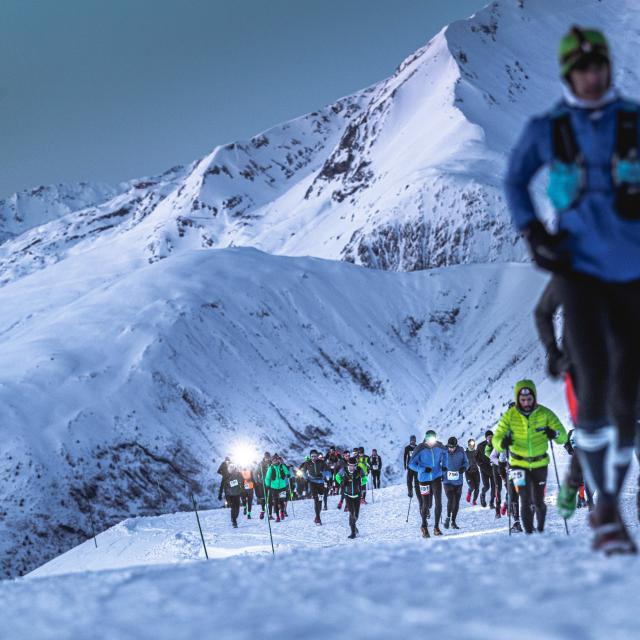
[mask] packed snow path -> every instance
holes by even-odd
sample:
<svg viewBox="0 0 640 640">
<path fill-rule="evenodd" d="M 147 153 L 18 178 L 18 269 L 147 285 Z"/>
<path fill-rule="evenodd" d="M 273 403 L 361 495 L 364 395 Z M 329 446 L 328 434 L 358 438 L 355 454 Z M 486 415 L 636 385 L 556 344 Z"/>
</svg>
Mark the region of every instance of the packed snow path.
<svg viewBox="0 0 640 640">
<path fill-rule="evenodd" d="M 438 638 L 536 638 L 634 638 L 637 628 L 638 559 L 625 557 L 604 558 L 590 552 L 585 509 L 570 521 L 572 536 L 567 538 L 554 506 L 550 503 L 545 535 L 507 535 L 506 518 L 496 521 L 491 511 L 463 503 L 459 517 L 460 531 L 445 530 L 442 538 L 421 539 L 416 501 L 406 524 L 408 500 L 403 484 L 375 491 L 375 503 L 362 506 L 358 537 L 355 541 L 348 540 L 347 514 L 336 509 L 338 497 L 329 497 L 329 511 L 322 511 L 323 526 L 314 525 L 311 500 L 289 505 L 290 519 L 272 526 L 277 555 L 272 557 L 266 521 L 240 519 L 239 530 L 231 529 L 228 509 L 201 513 L 210 560 L 205 562 L 194 513 L 128 520 L 97 536 L 98 549 L 91 540 L 47 564 L 28 577 L 0 583 L 0 638 L 200 638 L 241 639 L 296 637 L 337 637 L 348 629 L 350 638 L 386 638 L 436 633 Z M 626 517 L 636 535 L 634 469 L 624 497 Z M 548 501 L 552 504 L 557 490 L 551 483 Z"/>
</svg>

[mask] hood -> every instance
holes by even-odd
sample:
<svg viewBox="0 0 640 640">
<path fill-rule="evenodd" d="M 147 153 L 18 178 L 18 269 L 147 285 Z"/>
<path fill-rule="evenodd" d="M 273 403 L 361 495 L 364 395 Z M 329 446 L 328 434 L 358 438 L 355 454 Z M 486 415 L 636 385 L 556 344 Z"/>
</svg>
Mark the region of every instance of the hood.
<svg viewBox="0 0 640 640">
<path fill-rule="evenodd" d="M 528 388 L 532 390 L 535 399 L 537 404 L 537 392 L 535 384 L 532 380 L 524 379 L 517 382 L 515 386 L 514 395 L 516 403 L 516 406 L 519 406 L 517 402 L 520 391 L 524 388 Z"/>
</svg>

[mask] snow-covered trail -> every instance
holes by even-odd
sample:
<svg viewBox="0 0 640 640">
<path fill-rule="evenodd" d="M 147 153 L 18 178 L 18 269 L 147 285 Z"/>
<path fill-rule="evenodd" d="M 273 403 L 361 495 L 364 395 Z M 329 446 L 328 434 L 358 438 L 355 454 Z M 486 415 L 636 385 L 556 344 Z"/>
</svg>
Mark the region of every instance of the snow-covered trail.
<svg viewBox="0 0 640 640">
<path fill-rule="evenodd" d="M 205 562 L 194 515 L 189 513 L 128 520 L 99 535 L 97 550 L 90 540 L 44 566 L 26 578 L 0 583 L 0 638 L 219 638 L 330 637 L 348 632 L 350 638 L 387 638 L 418 634 L 448 638 L 631 638 L 637 629 L 638 558 L 603 558 L 590 553 L 585 511 L 570 520 L 572 536 L 568 539 L 552 504 L 549 509 L 547 530 L 543 536 L 507 535 L 506 519 L 497 521 L 489 510 L 463 503 L 459 519 L 461 532 L 445 531 L 443 538 L 424 540 L 419 536 L 419 518 L 414 500 L 408 525 L 406 520 L 408 501 L 403 484 L 376 491 L 375 502 L 362 506 L 358 540 L 348 541 L 347 515 L 336 509 L 337 497 L 330 497 L 322 528 L 314 525 L 311 501 L 296 502 L 295 517 L 273 526 L 276 556 L 271 555 L 266 521 L 241 519 L 238 531 L 230 528 L 228 509 L 204 512 L 201 517 L 211 561 Z M 636 472 L 633 468 L 624 498 L 626 517 L 635 534 L 638 530 L 634 510 Z M 549 502 L 554 503 L 556 488 L 550 473 Z"/>
</svg>

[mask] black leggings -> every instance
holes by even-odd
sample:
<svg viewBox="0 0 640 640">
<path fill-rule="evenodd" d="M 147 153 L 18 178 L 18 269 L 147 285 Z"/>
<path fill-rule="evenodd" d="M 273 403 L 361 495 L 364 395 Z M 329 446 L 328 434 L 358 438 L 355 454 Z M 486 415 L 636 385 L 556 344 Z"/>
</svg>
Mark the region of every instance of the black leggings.
<svg viewBox="0 0 640 640">
<path fill-rule="evenodd" d="M 433 504 L 434 496 L 435 498 L 435 515 L 434 526 L 439 526 L 442 510 L 442 482 L 441 478 L 428 482 L 419 482 L 419 496 L 423 488 L 428 486 L 430 487 L 430 491 L 429 495 L 422 495 L 422 499 L 420 503 L 420 511 L 422 519 L 422 526 L 427 526 L 427 514 Z"/>
<path fill-rule="evenodd" d="M 258 481 L 255 485 L 255 493 L 256 501 L 261 507 L 263 512 L 265 509 L 265 492 L 264 485 Z"/>
<path fill-rule="evenodd" d="M 378 489 L 380 488 L 380 484 L 381 470 L 372 470 L 373 485 L 374 489 Z"/>
<path fill-rule="evenodd" d="M 268 502 L 269 506 L 269 516 L 273 515 L 272 514 L 272 510 L 274 507 L 276 511 L 276 515 L 279 515 L 279 512 L 283 512 L 286 508 L 286 497 L 283 498 L 279 496 L 281 492 L 284 492 L 286 496 L 286 489 L 277 489 L 269 488 L 269 498 Z"/>
<path fill-rule="evenodd" d="M 240 504 L 241 500 L 240 496 L 231 496 L 227 495 L 226 500 L 230 507 L 231 519 L 232 523 L 236 523 L 239 514 L 240 508 Z"/>
<path fill-rule="evenodd" d="M 444 488 L 447 499 L 447 516 L 452 518 L 451 519 L 455 522 L 458 513 L 460 501 L 462 493 L 462 485 L 444 484 Z"/>
<path fill-rule="evenodd" d="M 345 496 L 349 513 L 349 522 L 352 532 L 354 532 L 357 521 L 359 517 L 360 505 L 360 497 L 355 497 Z"/>
<path fill-rule="evenodd" d="M 316 517 L 319 517 L 322 508 L 323 498 L 326 498 L 326 493 L 324 485 L 322 484 L 311 483 L 311 490 L 314 503 L 314 508 Z"/>
<path fill-rule="evenodd" d="M 502 495 L 503 479 L 505 478 L 499 465 L 492 465 L 493 478 L 494 482 L 495 492 L 494 491 L 495 507 L 496 513 L 500 512 L 501 503 Z"/>
<path fill-rule="evenodd" d="M 254 489 L 244 489 L 242 495 L 242 503 L 246 508 L 248 513 L 250 514 L 253 503 L 254 493 Z"/>
<path fill-rule="evenodd" d="M 490 491 L 490 502 L 493 503 L 495 499 L 495 483 L 492 469 L 487 469 L 481 466 L 480 471 L 482 482 L 481 497 L 484 499 L 488 490 Z"/>
<path fill-rule="evenodd" d="M 616 501 L 630 462 L 636 427 L 636 414 L 640 377 L 640 340 L 637 335 L 640 324 L 640 280 L 626 283 L 607 283 L 582 274 L 572 274 L 559 279 L 564 315 L 564 329 L 571 359 L 576 371 L 578 408 L 577 439 L 578 451 L 586 477 L 592 488 L 600 491 L 601 500 L 610 504 Z M 615 465 L 605 465 L 607 459 L 617 460 Z"/>
<path fill-rule="evenodd" d="M 523 526 L 526 533 L 533 533 L 533 516 L 532 505 L 537 517 L 537 528 L 540 533 L 544 528 L 546 512 L 546 505 L 544 501 L 548 468 L 549 467 L 545 466 L 540 468 L 524 470 L 525 474 L 526 485 L 518 490 L 520 498 L 520 510 Z"/>
<path fill-rule="evenodd" d="M 480 472 L 477 467 L 466 472 L 466 476 L 468 491 L 472 493 L 472 499 L 475 503 L 478 497 L 480 486 Z"/>
</svg>

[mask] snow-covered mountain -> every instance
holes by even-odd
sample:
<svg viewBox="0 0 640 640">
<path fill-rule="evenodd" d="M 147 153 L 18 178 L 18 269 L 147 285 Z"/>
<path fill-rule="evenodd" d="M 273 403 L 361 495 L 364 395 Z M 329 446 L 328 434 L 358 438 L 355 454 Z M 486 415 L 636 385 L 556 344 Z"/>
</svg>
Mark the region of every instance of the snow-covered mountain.
<svg viewBox="0 0 640 640">
<path fill-rule="evenodd" d="M 542 352 L 535 340 L 530 313 L 545 279 L 526 264 L 504 264 L 524 256 L 507 219 L 500 187 L 505 154 L 526 114 L 546 107 L 557 85 L 554 54 L 558 36 L 572 22 L 599 24 L 615 35 L 640 23 L 637 9 L 625 1 L 503 0 L 446 29 L 399 66 L 393 77 L 328 107 L 241 142 L 216 148 L 209 156 L 159 176 L 112 187 L 60 187 L 2 201 L 0 230 L 7 238 L 0 246 L 0 436 L 4 445 L 0 462 L 0 550 L 4 575 L 24 572 L 89 536 L 91 519 L 99 530 L 129 516 L 189 507 L 191 489 L 210 507 L 217 463 L 241 437 L 296 459 L 310 444 L 376 445 L 387 457 L 387 478 L 399 471 L 399 448 L 409 434 L 431 426 L 448 435 L 476 435 L 494 422 L 519 376 L 533 375 L 542 380 Z M 634 87 L 632 47 L 621 46 L 615 69 L 623 87 Z M 540 387 L 544 401 L 564 415 L 560 389 L 543 381 Z"/>
<path fill-rule="evenodd" d="M 108 229 L 110 235 L 141 227 L 130 247 L 152 261 L 192 247 L 254 246 L 270 253 L 341 259 L 377 268 L 406 271 L 453 264 L 523 259 L 524 251 L 511 230 L 500 187 L 506 154 L 527 115 L 548 107 L 560 92 L 555 54 L 559 37 L 573 21 L 604 26 L 616 44 L 616 77 L 621 87 L 633 95 L 638 80 L 634 49 L 615 35 L 640 23 L 637 7 L 629 0 L 500 0 L 479 11 L 473 18 L 453 23 L 403 62 L 391 78 L 313 113 L 275 127 L 250 139 L 220 146 L 185 169 L 170 170 L 168 178 L 135 181 L 112 202 L 99 198 L 87 208 L 81 200 L 74 212 L 37 230 L 38 245 L 31 238 L 4 247 L 0 261 L 0 282 L 5 282 L 65 256 L 72 247 L 95 243 L 95 229 Z M 6 206 L 0 212 L 7 226 Z"/>
</svg>

